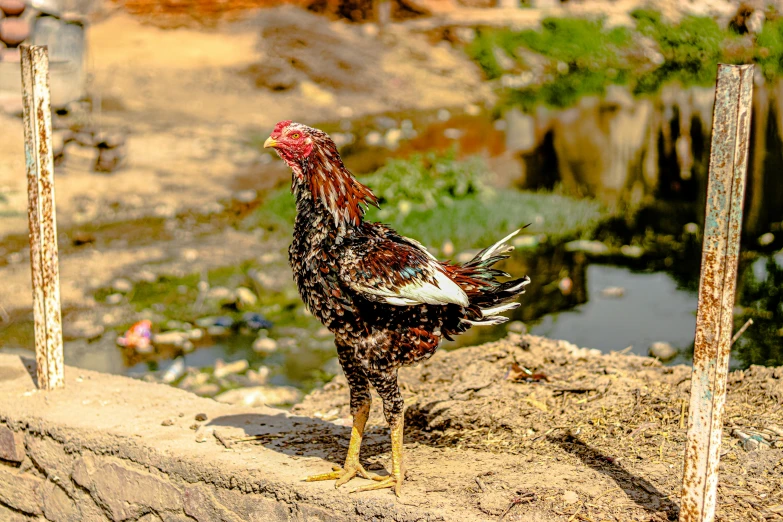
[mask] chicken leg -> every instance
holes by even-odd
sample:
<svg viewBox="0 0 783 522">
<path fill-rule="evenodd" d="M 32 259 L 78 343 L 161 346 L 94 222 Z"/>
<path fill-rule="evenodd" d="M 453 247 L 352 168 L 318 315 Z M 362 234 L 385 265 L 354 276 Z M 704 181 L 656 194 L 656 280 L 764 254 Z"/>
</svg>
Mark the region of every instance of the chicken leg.
<svg viewBox="0 0 783 522">
<path fill-rule="evenodd" d="M 397 497 L 401 497 L 401 487 L 403 480 L 402 460 L 403 446 L 403 431 L 404 421 L 402 415 L 391 427 L 392 467 L 391 475 L 385 478 L 377 477 L 372 478 L 380 482 L 360 487 L 351 491 L 351 493 L 389 488 L 393 488 Z"/>
<path fill-rule="evenodd" d="M 369 416 L 371 402 L 368 401 L 361 405 L 353 417 L 353 426 L 347 456 L 343 467 L 333 466 L 333 471 L 328 473 L 320 474 L 308 477 L 304 480 L 310 482 L 314 481 L 335 480 L 335 489 L 345 484 L 357 475 L 363 478 L 371 480 L 384 480 L 380 476 L 367 472 L 360 463 L 359 458 L 364 429 Z"/>
</svg>

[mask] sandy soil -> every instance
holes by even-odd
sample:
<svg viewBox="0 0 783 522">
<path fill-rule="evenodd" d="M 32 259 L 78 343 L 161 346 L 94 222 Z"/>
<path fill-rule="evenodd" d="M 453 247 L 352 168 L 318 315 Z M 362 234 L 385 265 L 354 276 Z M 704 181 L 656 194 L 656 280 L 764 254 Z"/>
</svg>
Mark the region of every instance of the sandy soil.
<svg viewBox="0 0 783 522">
<path fill-rule="evenodd" d="M 513 334 L 506 340 L 448 353 L 441 351 L 423 365 L 401 370 L 400 380 L 406 402 L 406 442 L 415 447 L 425 446 L 446 452 L 438 458 L 415 454 L 408 459 L 407 476 L 432 492 L 459 486 L 471 503 L 487 515 L 504 516 L 503 520 L 675 520 L 678 509 L 690 387 L 690 367 L 664 367 L 656 359 L 619 354 L 601 355 L 566 342 Z M 755 367 L 730 374 L 720 472 L 718 521 L 781 520 L 783 513 L 783 439 L 747 452 L 739 440 L 730 435 L 735 428 L 744 431 L 783 426 L 783 369 Z M 350 425 L 347 384 L 341 376 L 324 388 L 307 396 L 294 412 Z M 456 484 L 450 480 L 451 468 L 469 465 L 443 459 L 450 449 L 505 455 L 498 468 L 485 470 L 468 483 Z M 384 426 L 379 398 L 375 397 L 370 426 Z M 520 379 L 519 365 L 546 379 Z"/>
</svg>

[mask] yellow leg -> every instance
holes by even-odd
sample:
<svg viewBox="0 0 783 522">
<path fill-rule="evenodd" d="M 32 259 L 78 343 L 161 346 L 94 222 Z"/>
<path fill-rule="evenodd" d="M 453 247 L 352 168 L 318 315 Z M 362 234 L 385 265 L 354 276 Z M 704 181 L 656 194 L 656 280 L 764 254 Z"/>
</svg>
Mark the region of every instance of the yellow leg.
<svg viewBox="0 0 783 522">
<path fill-rule="evenodd" d="M 360 408 L 354 416 L 351 437 L 344 467 L 333 466 L 333 472 L 311 476 L 304 480 L 309 481 L 336 480 L 335 485 L 336 488 L 346 483 L 357 475 L 365 479 L 378 480 L 382 480 L 382 478 L 374 474 L 367 472 L 360 463 L 359 457 L 363 434 L 370 410 L 370 403 L 368 402 Z"/>
<path fill-rule="evenodd" d="M 385 479 L 381 479 L 378 483 L 360 487 L 352 491 L 352 493 L 366 491 L 389 488 L 393 488 L 397 497 L 401 497 L 401 487 L 404 473 L 402 467 L 403 441 L 403 430 L 404 424 L 402 414 L 391 428 L 392 462 L 392 468 L 391 475 Z"/>
</svg>

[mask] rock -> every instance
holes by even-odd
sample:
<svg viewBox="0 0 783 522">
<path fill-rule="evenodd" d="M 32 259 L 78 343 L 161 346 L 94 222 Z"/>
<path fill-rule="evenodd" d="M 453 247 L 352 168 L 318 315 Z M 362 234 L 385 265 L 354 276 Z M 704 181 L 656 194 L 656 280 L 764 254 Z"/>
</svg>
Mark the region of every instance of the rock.
<svg viewBox="0 0 783 522">
<path fill-rule="evenodd" d="M 215 364 L 214 375 L 215 378 L 220 378 L 230 374 L 236 374 L 244 372 L 249 368 L 249 364 L 247 360 L 243 359 L 229 363 L 225 363 L 222 359 L 218 359 Z"/>
<path fill-rule="evenodd" d="M 623 245 L 620 250 L 623 255 L 630 258 L 640 258 L 644 254 L 644 250 L 640 247 L 635 245 Z"/>
<path fill-rule="evenodd" d="M 203 413 L 199 413 L 195 415 L 195 420 L 201 422 L 208 420 L 208 418 L 207 414 Z"/>
<path fill-rule="evenodd" d="M 258 299 L 256 295 L 249 289 L 245 287 L 238 287 L 235 292 L 236 298 L 236 303 L 238 308 L 248 308 L 256 305 Z"/>
<path fill-rule="evenodd" d="M 244 388 L 226 391 L 216 396 L 215 400 L 219 402 L 250 407 L 268 405 L 277 406 L 275 405 L 292 404 L 298 402 L 302 395 L 298 389 L 288 386 L 256 386 L 258 387 Z"/>
<path fill-rule="evenodd" d="M 699 233 L 699 225 L 691 222 L 691 223 L 686 224 L 683 229 L 685 233 L 695 235 Z"/>
<path fill-rule="evenodd" d="M 170 418 L 166 419 L 161 422 L 161 426 L 167 427 L 169 426 L 173 426 L 174 422 L 174 420 Z"/>
<path fill-rule="evenodd" d="M 252 346 L 253 350 L 258 353 L 271 353 L 275 352 L 278 348 L 278 344 L 275 340 L 268 337 L 263 332 L 254 342 Z"/>
<path fill-rule="evenodd" d="M 218 286 L 216 287 L 212 287 L 207 293 L 207 298 L 218 302 L 223 303 L 234 302 L 235 298 L 235 294 L 230 289 L 223 287 Z"/>
<path fill-rule="evenodd" d="M 249 370 L 245 375 L 250 382 L 255 385 L 263 385 L 267 383 L 271 371 L 268 367 L 264 366 L 260 366 L 258 371 L 253 370 Z"/>
<path fill-rule="evenodd" d="M 196 431 L 195 436 L 195 442 L 200 443 L 206 442 L 212 435 L 213 437 L 214 428 L 210 426 L 206 425 L 201 425 Z"/>
<path fill-rule="evenodd" d="M 209 375 L 200 371 L 195 368 L 188 368 L 187 374 L 178 385 L 181 389 L 192 390 L 206 383 L 209 379 Z"/>
<path fill-rule="evenodd" d="M 666 342 L 655 342 L 649 347 L 648 352 L 650 356 L 655 357 L 663 361 L 668 361 L 674 358 L 678 354 L 678 350 L 670 344 Z"/>
<path fill-rule="evenodd" d="M 564 277 L 559 281 L 558 286 L 559 289 L 564 296 L 567 296 L 571 294 L 573 289 L 573 280 L 569 277 Z"/>
<path fill-rule="evenodd" d="M 0 425 L 0 460 L 16 463 L 21 463 L 24 459 L 25 455 L 24 440 L 24 434 L 21 432 L 16 432 L 3 425 Z"/>
<path fill-rule="evenodd" d="M 105 302 L 110 305 L 115 305 L 121 303 L 123 299 L 123 295 L 120 293 L 112 293 L 105 298 Z"/>
<path fill-rule="evenodd" d="M 216 395 L 220 390 L 220 386 L 214 383 L 207 383 L 196 387 L 191 390 L 191 392 L 197 395 L 204 397 L 212 397 Z"/>
<path fill-rule="evenodd" d="M 248 312 L 242 315 L 242 324 L 252 331 L 257 331 L 259 330 L 272 328 L 273 323 L 265 318 L 262 314 L 254 312 Z"/>
<path fill-rule="evenodd" d="M 236 192 L 232 195 L 232 200 L 238 203 L 245 204 L 249 204 L 254 202 L 258 196 L 258 194 L 256 190 L 249 189 Z"/>
<path fill-rule="evenodd" d="M 82 519 L 80 511 L 76 504 L 66 492 L 63 488 L 51 481 L 47 481 L 40 489 L 43 512 L 45 519 L 54 522 L 68 522 Z"/>
<path fill-rule="evenodd" d="M 13 468 L 2 466 L 0 469 L 0 506 L 4 504 L 18 511 L 31 515 L 39 515 L 43 513 L 39 502 L 40 488 L 44 482 L 41 478 L 22 473 Z"/>
<path fill-rule="evenodd" d="M 197 325 L 203 328 L 219 327 L 226 328 L 230 328 L 233 326 L 234 322 L 232 318 L 227 316 L 210 316 L 197 319 L 196 322 Z"/>
<path fill-rule="evenodd" d="M 132 283 L 126 279 L 119 278 L 112 282 L 112 288 L 116 291 L 122 293 L 126 293 L 130 292 L 133 288 Z"/>
<path fill-rule="evenodd" d="M 565 249 L 570 252 L 582 252 L 594 255 L 606 255 L 609 251 L 609 247 L 600 241 L 584 240 L 577 240 L 566 243 Z"/>
<path fill-rule="evenodd" d="M 153 344 L 158 347 L 175 348 L 183 348 L 186 344 L 190 342 L 188 333 L 180 331 L 171 331 L 155 334 L 153 337 Z"/>
<path fill-rule="evenodd" d="M 625 289 L 621 287 L 605 287 L 601 292 L 602 297 L 614 298 L 619 298 L 624 296 Z"/>
<path fill-rule="evenodd" d="M 92 497 L 105 509 L 112 520 L 136 520 L 149 511 L 163 513 L 184 509 L 180 491 L 165 479 L 144 471 L 132 469 L 129 464 L 111 459 L 94 457 L 88 453 L 76 462 L 72 476 L 73 481 L 90 492 Z"/>
<path fill-rule="evenodd" d="M 773 243 L 775 239 L 774 233 L 768 232 L 759 237 L 758 242 L 760 246 L 767 246 Z"/>
<path fill-rule="evenodd" d="M 524 322 L 518 320 L 510 322 L 507 326 L 507 330 L 514 333 L 523 334 L 527 333 L 527 328 Z"/>
</svg>

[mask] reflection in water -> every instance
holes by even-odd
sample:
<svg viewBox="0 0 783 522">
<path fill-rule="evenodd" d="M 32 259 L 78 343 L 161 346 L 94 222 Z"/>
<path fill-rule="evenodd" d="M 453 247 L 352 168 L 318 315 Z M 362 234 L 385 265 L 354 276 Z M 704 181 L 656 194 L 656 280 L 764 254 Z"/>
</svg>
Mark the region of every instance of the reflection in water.
<svg viewBox="0 0 783 522">
<path fill-rule="evenodd" d="M 563 110 L 540 110 L 534 115 L 527 115 L 513 109 L 505 114 L 506 127 L 517 132 L 507 134 L 507 150 L 517 155 L 522 165 L 518 185 L 524 188 L 550 188 L 558 184 L 574 194 L 596 197 L 606 202 L 632 206 L 652 198 L 696 202 L 703 210 L 709 159 L 709 145 L 714 94 L 712 88 L 692 88 L 684 90 L 671 85 L 655 98 L 634 99 L 621 87 L 612 88 L 604 100 L 585 98 L 575 107 Z M 756 237 L 771 230 L 779 230 L 783 214 L 783 178 L 779 174 L 783 168 L 783 145 L 780 134 L 783 123 L 783 80 L 774 84 L 755 86 L 744 230 L 746 234 Z M 535 139 L 523 139 L 517 136 L 521 130 Z M 697 211 L 699 222 L 703 219 L 703 211 Z"/>
<path fill-rule="evenodd" d="M 739 328 L 747 319 L 752 318 L 754 323 L 737 342 L 735 346 L 736 357 L 746 365 L 755 364 L 775 366 L 783 365 L 783 251 L 775 256 L 763 257 L 747 264 L 739 277 L 739 301 L 744 307 L 744 312 L 735 318 L 735 328 Z"/>
</svg>

